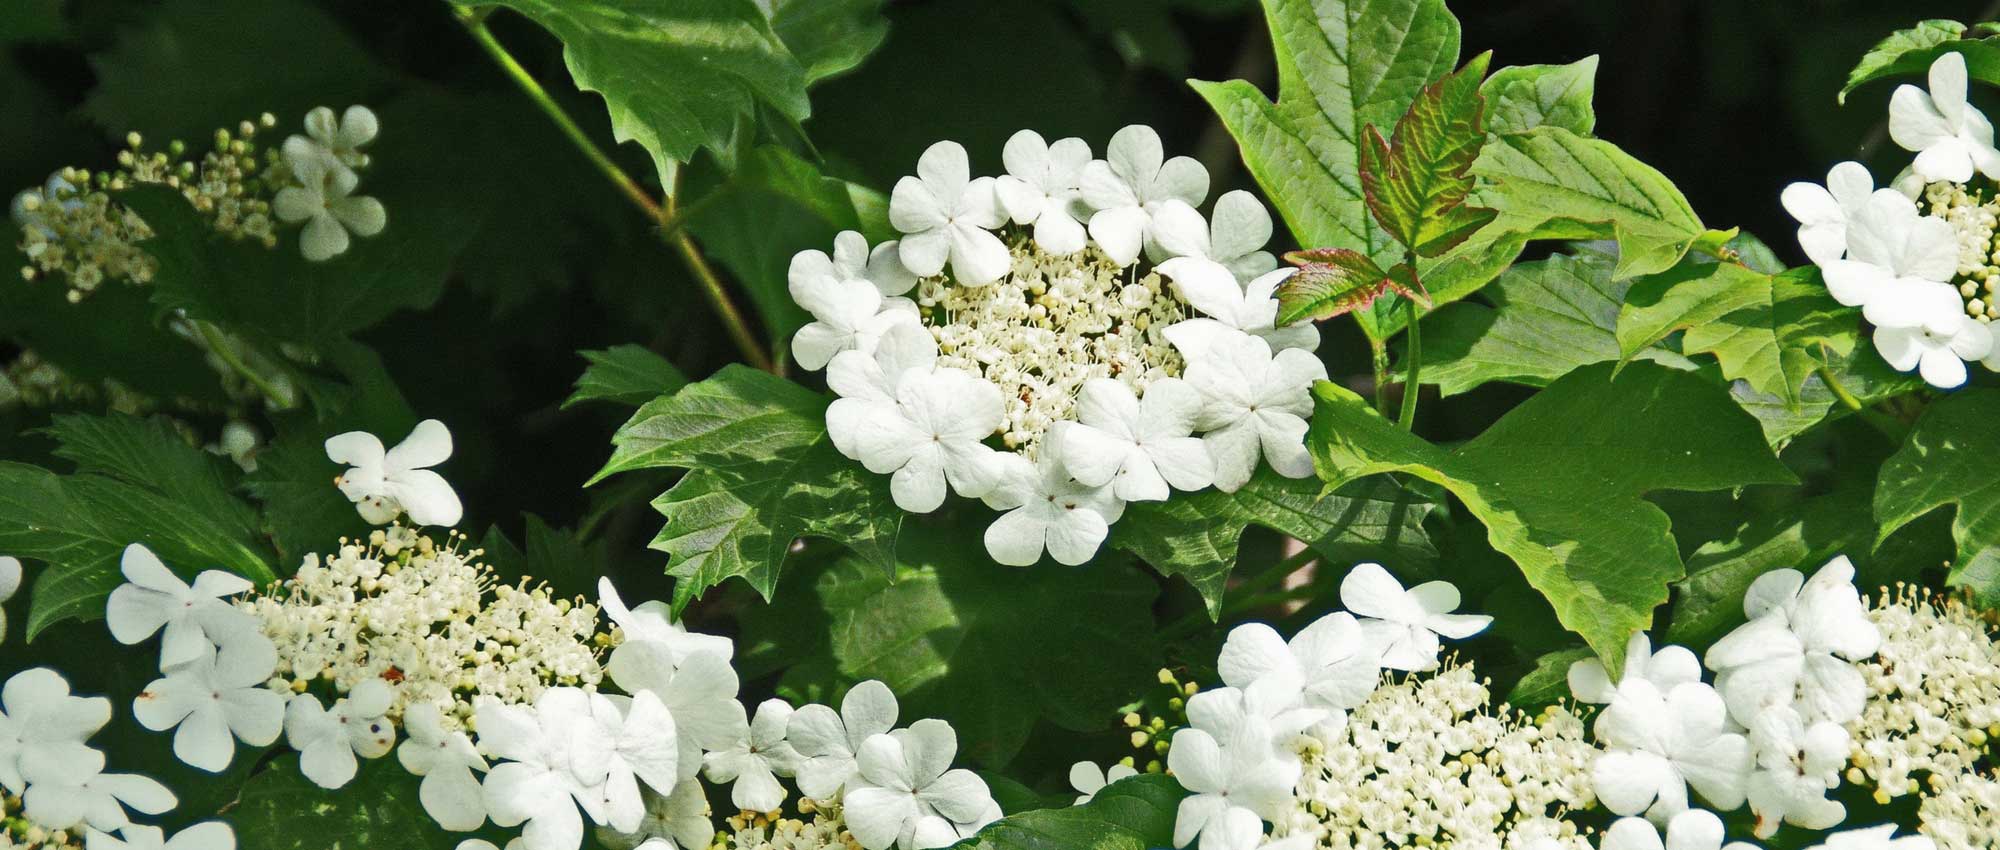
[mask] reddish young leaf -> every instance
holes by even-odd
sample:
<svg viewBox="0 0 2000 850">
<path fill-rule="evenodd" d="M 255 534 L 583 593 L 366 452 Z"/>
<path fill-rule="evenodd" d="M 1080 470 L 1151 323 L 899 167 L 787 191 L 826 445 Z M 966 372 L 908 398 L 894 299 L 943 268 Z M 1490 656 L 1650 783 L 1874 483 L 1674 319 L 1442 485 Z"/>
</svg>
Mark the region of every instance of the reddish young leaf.
<svg viewBox="0 0 2000 850">
<path fill-rule="evenodd" d="M 1475 181 L 1468 173 L 1485 140 L 1485 101 L 1479 90 L 1491 53 L 1478 55 L 1457 71 L 1426 87 L 1396 124 L 1392 138 L 1385 140 L 1375 126 L 1367 127 L 1360 148 L 1360 175 L 1368 207 L 1385 230 L 1420 256 L 1438 256 L 1463 241 L 1498 215 L 1493 210 L 1465 205 Z"/>
<path fill-rule="evenodd" d="M 1320 248 L 1286 253 L 1285 260 L 1300 267 L 1278 290 L 1279 309 L 1276 321 L 1280 326 L 1305 319 L 1322 320 L 1368 306 L 1390 286 L 1389 275 L 1364 254 L 1346 248 Z"/>
</svg>

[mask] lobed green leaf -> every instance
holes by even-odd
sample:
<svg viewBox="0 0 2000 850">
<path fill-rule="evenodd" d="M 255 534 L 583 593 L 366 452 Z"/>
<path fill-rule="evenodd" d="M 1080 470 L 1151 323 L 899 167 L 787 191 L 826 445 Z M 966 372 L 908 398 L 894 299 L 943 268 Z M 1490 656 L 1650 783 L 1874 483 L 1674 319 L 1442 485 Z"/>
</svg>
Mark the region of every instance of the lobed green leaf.
<svg viewBox="0 0 2000 850">
<path fill-rule="evenodd" d="M 1105 787 L 1085 805 L 1031 811 L 1006 817 L 992 824 L 972 838 L 954 846 L 963 850 L 1145 850 L 1171 846 L 1178 804 L 1187 793 L 1174 778 L 1160 774 L 1129 777 Z"/>
<path fill-rule="evenodd" d="M 576 381 L 573 393 L 562 404 L 563 409 L 586 402 L 603 401 L 635 407 L 657 397 L 675 392 L 688 383 L 686 376 L 667 359 L 642 346 L 626 344 L 599 351 L 577 352 L 590 364 Z"/>
<path fill-rule="evenodd" d="M 1837 97 L 1837 102 L 1844 104 L 1849 94 L 1857 88 L 1870 82 L 1896 76 L 1923 76 L 1936 59 L 1947 52 L 1958 52 L 1965 57 L 1969 78 L 2000 85 L 2000 37 L 1968 38 L 1966 24 L 1946 19 L 1930 19 L 1891 34 L 1869 50 L 1850 72 Z"/>
<path fill-rule="evenodd" d="M 1937 508 L 1951 505 L 1957 508 L 1951 531 L 1958 548 L 1947 580 L 1952 586 L 1970 588 L 1984 606 L 2000 605 L 2000 475 L 1994 475 L 1995 459 L 2000 457 L 2000 390 L 1974 389 L 1947 396 L 1930 405 L 1910 433 L 1904 445 L 1882 465 L 1874 500 L 1874 515 L 1880 524 L 1876 545 L 1897 530 Z"/>
<path fill-rule="evenodd" d="M 1497 134 L 1525 132 L 1544 125 L 1557 126 L 1581 136 L 1591 136 L 1595 128 L 1594 87 L 1598 57 L 1591 56 L 1569 64 L 1514 66 L 1497 69 L 1483 84 L 1480 90 L 1488 105 L 1488 131 Z"/>
</svg>

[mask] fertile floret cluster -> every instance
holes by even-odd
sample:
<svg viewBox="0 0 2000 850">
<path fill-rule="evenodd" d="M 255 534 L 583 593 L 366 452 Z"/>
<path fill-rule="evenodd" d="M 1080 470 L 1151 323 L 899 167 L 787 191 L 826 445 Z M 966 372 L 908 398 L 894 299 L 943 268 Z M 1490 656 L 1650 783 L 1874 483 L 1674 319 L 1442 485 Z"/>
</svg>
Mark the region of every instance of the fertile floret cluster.
<svg viewBox="0 0 2000 850">
<path fill-rule="evenodd" d="M 1206 218 L 1196 208 L 1208 195 L 1208 174 L 1190 157 L 1166 158 L 1157 134 L 1136 125 L 1117 132 L 1101 161 L 1081 139 L 1046 140 L 1025 129 L 1006 143 L 1004 176 L 972 178 L 965 150 L 951 141 L 934 144 L 893 191 L 888 219 L 902 237 L 871 247 L 858 232 L 840 233 L 831 256 L 811 249 L 792 258 L 789 292 L 815 319 L 794 337 L 793 353 L 807 369 L 826 368 L 828 384 L 841 397 L 827 412 L 829 435 L 839 451 L 890 478 L 893 498 L 904 511 L 930 512 L 952 491 L 1006 512 L 984 535 L 989 554 L 1002 564 L 1030 565 L 1046 554 L 1065 564 L 1081 564 L 1093 556 L 1128 502 L 1165 500 L 1176 490 L 1242 488 L 1263 459 L 1282 476 L 1304 477 L 1312 471 L 1303 443 L 1312 383 L 1327 373 L 1313 353 L 1319 335 L 1311 325 L 1277 327 L 1275 289 L 1289 275 L 1263 247 L 1273 232 L 1269 213 L 1248 192 L 1225 193 Z"/>
</svg>

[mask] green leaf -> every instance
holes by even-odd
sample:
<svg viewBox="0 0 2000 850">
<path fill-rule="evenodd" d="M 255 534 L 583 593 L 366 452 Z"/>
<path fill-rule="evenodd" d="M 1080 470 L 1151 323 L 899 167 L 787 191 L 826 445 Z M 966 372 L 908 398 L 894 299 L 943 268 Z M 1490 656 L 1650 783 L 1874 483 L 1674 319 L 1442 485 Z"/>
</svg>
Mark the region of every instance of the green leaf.
<svg viewBox="0 0 2000 850">
<path fill-rule="evenodd" d="M 210 518 L 235 541 L 254 541 L 260 537 L 256 512 L 246 503 L 232 494 L 239 476 L 228 462 L 196 447 L 161 420 L 119 415 L 101 416 L 58 415 L 48 431 L 60 444 L 54 453 L 77 464 L 80 471 L 99 474 L 160 492 L 166 497 Z M 236 561 L 253 569 L 262 565 L 263 557 L 248 545 Z"/>
<path fill-rule="evenodd" d="M 1435 382 L 1447 397 L 1496 380 L 1541 387 L 1581 366 L 1622 357 L 1614 331 L 1629 283 L 1612 277 L 1616 258 L 1604 252 L 1584 251 L 1574 255 L 1556 255 L 1545 260 L 1514 265 L 1481 292 L 1492 306 L 1466 301 L 1447 305 L 1424 317 L 1425 331 L 1421 374 L 1424 382 Z M 1676 368 L 1693 368 L 1693 362 L 1656 344 L 1637 351 L 1633 356 Z"/>
<path fill-rule="evenodd" d="M 668 467 L 690 469 L 685 477 L 652 503 L 669 521 L 651 546 L 670 555 L 669 574 L 681 579 L 674 592 L 677 606 L 733 575 L 744 579 L 768 600 L 774 592 L 780 570 L 794 540 L 802 536 L 826 537 L 885 567 L 893 564 L 898 530 L 904 514 L 890 498 L 886 477 L 873 475 L 836 452 L 825 432 L 826 398 L 785 379 L 733 364 L 711 378 L 645 404 L 613 437 L 614 454 L 591 482 L 628 470 Z"/>
<path fill-rule="evenodd" d="M 1869 82 L 1896 76 L 1923 76 L 1936 59 L 1947 52 L 1959 52 L 1965 57 L 1969 78 L 2000 84 L 2000 38 L 1966 39 L 1966 25 L 1957 21 L 1933 19 L 1923 21 L 1911 28 L 1895 32 L 1869 50 L 1851 71 L 1836 100 L 1843 104 L 1853 90 Z"/>
<path fill-rule="evenodd" d="M 1404 114 L 1425 85 L 1453 70 L 1459 53 L 1460 25 L 1441 0 L 1264 0 L 1278 68 L 1278 97 L 1274 103 L 1248 81 L 1191 82 L 1236 140 L 1246 166 L 1278 210 L 1299 244 L 1310 247 L 1339 247 L 1359 251 L 1383 267 L 1400 259 L 1401 248 L 1371 218 L 1359 178 L 1360 147 L 1365 126 L 1390 126 Z"/>
<path fill-rule="evenodd" d="M 603 401 L 634 407 L 659 396 L 673 393 L 688 383 L 686 376 L 668 360 L 642 346 L 626 344 L 599 351 L 577 352 L 590 364 L 575 382 L 575 391 L 561 406 L 565 409 L 584 402 Z"/>
<path fill-rule="evenodd" d="M 1421 526 L 1436 506 L 1387 480 L 1356 482 L 1322 496 L 1317 480 L 1285 478 L 1266 468 L 1261 471 L 1234 494 L 1212 489 L 1177 495 L 1168 501 L 1132 503 L 1114 530 L 1112 544 L 1139 556 L 1164 575 L 1184 577 L 1201 594 L 1211 617 L 1219 615 L 1227 581 L 1236 562 L 1240 537 L 1249 525 L 1258 525 L 1304 541 L 1331 561 L 1342 563 L 1369 561 L 1403 564 L 1434 562 L 1438 554 Z"/>
<path fill-rule="evenodd" d="M 1124 557 L 1100 557 L 1084 568 L 1014 569 L 992 565 L 976 542 L 980 529 L 941 524 L 912 529 L 893 573 L 862 559 L 844 559 L 819 580 L 818 593 L 831 618 L 831 648 L 841 673 L 853 679 L 879 678 L 905 700 L 905 716 L 948 717 L 959 733 L 960 755 L 996 769 L 1012 759 L 1040 717 L 1077 732 L 1106 729 L 1116 722 L 1119 708 L 1151 681 L 1161 662 L 1152 609 L 1158 587 Z"/>
<path fill-rule="evenodd" d="M 1479 89 L 1492 54 L 1483 52 L 1457 71 L 1424 88 L 1396 123 L 1392 140 L 1385 141 L 1376 126 L 1367 126 L 1360 158 L 1360 173 L 1365 199 L 1378 224 L 1418 256 L 1434 257 L 1461 243 L 1494 218 L 1494 210 L 1465 205 L 1475 181 L 1467 174 L 1485 141 L 1485 103 Z"/>
<path fill-rule="evenodd" d="M 1761 574 L 1778 569 L 1809 570 L 1837 555 L 1850 552 L 1863 556 L 1874 542 L 1875 526 L 1870 511 L 1870 490 L 1865 487 L 1845 487 L 1825 495 L 1804 500 L 1780 512 L 1754 517 L 1730 537 L 1705 542 L 1687 557 L 1687 577 L 1674 583 L 1675 606 L 1666 640 L 1688 646 L 1705 647 L 1745 621 L 1742 600 L 1751 583 Z"/>
<path fill-rule="evenodd" d="M 1594 656 L 1590 648 L 1576 647 L 1548 652 L 1536 658 L 1535 667 L 1520 679 L 1509 692 L 1506 703 L 1532 712 L 1543 706 L 1555 705 L 1572 697 L 1567 678 L 1568 670 L 1574 663 Z"/>
<path fill-rule="evenodd" d="M 752 298 L 775 343 L 788 344 L 793 333 L 811 319 L 789 294 L 788 275 L 791 258 L 799 251 L 809 249 L 831 252 L 835 236 L 843 230 L 860 231 L 872 245 L 895 237 L 887 221 L 887 201 L 880 193 L 847 181 L 823 175 L 816 166 L 781 148 L 764 146 L 751 152 L 690 218 L 687 227 L 701 241 L 705 251 L 730 270 Z"/>
<path fill-rule="evenodd" d="M 856 68 L 883 43 L 888 33 L 888 23 L 881 13 L 882 0 L 771 0 L 771 22 L 774 32 L 803 66 L 807 86 Z"/>
<path fill-rule="evenodd" d="M 1794 476 L 1767 450 L 1754 420 L 1734 405 L 1725 392 L 1700 376 L 1651 364 L 1634 363 L 1614 375 L 1613 364 L 1602 363 L 1575 370 L 1514 409 L 1475 439 L 1448 451 L 1397 428 L 1358 396 L 1331 383 L 1319 383 L 1309 444 L 1322 477 L 1333 484 L 1384 472 L 1406 472 L 1449 489 L 1486 525 L 1490 544 L 1516 562 L 1527 579 L 1553 605 L 1563 625 L 1580 635 L 1614 669 L 1622 660 L 1625 642 L 1632 632 L 1650 626 L 1653 609 L 1667 598 L 1667 584 L 1684 575 L 1667 516 L 1641 496 L 1655 490 L 1720 490 L 1751 483 L 1794 483 Z"/>
<path fill-rule="evenodd" d="M 535 514 L 525 516 L 524 547 L 517 547 L 497 526 L 490 528 L 478 545 L 485 553 L 484 561 L 493 567 L 503 584 L 513 584 L 524 578 L 534 583 L 546 583 L 552 597 L 596 596 L 597 579 L 604 574 L 608 558 L 603 540 L 588 544 L 568 529 L 553 528 Z"/>
<path fill-rule="evenodd" d="M 1498 219 L 1481 234 L 1497 244 L 1508 238 L 1611 238 L 1619 244 L 1618 279 L 1671 269 L 1707 231 L 1681 192 L 1662 174 L 1608 142 L 1579 135 L 1561 127 L 1546 124 L 1522 133 L 1497 136 L 1487 142 L 1472 170 L 1477 177 L 1498 185 L 1478 192 L 1472 201 L 1499 210 Z M 1462 247 L 1475 250 L 1480 239 Z"/>
<path fill-rule="evenodd" d="M 1578 135 L 1591 136 L 1595 126 L 1593 99 L 1598 57 L 1592 56 L 1564 65 L 1534 65 L 1505 67 L 1494 72 L 1481 87 L 1488 106 L 1488 131 L 1497 134 L 1520 133 L 1545 125 L 1560 127 Z"/>
<path fill-rule="evenodd" d="M 1948 504 L 1957 507 L 1951 530 L 1958 549 L 1947 583 L 1972 589 L 1984 606 L 2000 605 L 2000 475 L 1995 475 L 1995 461 L 2000 458 L 2000 394 L 2000 390 L 1974 389 L 1947 396 L 1929 405 L 1902 447 L 1883 464 L 1874 498 L 1874 514 L 1880 525 L 1876 544 L 1920 516 Z"/>
<path fill-rule="evenodd" d="M 0 284 L 0 337 L 13 339 L 79 380 L 97 382 L 112 379 L 142 393 L 164 399 L 184 398 L 206 403 L 225 402 L 217 372 L 207 364 L 203 351 L 162 325 L 145 289 L 120 284 L 102 287 L 83 303 L 68 303 L 65 286 L 53 281 L 22 281 L 17 273 L 24 260 L 16 248 L 18 231 L 10 224 L 0 224 L 0 269 L 10 273 Z M 148 364 L 144 369 L 131 368 L 134 363 Z"/>
<path fill-rule="evenodd" d="M 689 161 L 700 147 L 726 155 L 737 134 L 739 123 L 754 118 L 760 106 L 767 107 L 796 125 L 811 111 L 806 94 L 807 71 L 774 32 L 771 21 L 752 0 L 456 0 L 464 6 L 506 6 L 531 18 L 563 41 L 565 62 L 578 88 L 604 96 L 616 141 L 638 141 L 652 156 L 664 185 L 671 185 L 676 163 Z"/>
<path fill-rule="evenodd" d="M 1685 331 L 1681 345 L 1684 354 L 1715 354 L 1726 379 L 1743 379 L 1756 391 L 1773 394 L 1793 408 L 1805 402 L 1803 391 L 1807 377 L 1823 364 L 1852 351 L 1859 332 L 1858 312 L 1835 302 L 1820 281 L 1816 269 L 1807 268 L 1776 275 L 1763 274 L 1732 263 L 1692 263 L 1633 282 L 1618 321 L 1621 354 L 1654 346 L 1672 331 Z"/>
<path fill-rule="evenodd" d="M 239 800 L 225 810 L 224 818 L 233 828 L 243 850 L 363 850 L 387 846 L 404 847 L 416 850 L 452 850 L 465 835 L 444 831 L 427 815 L 419 799 L 419 780 L 390 758 L 363 760 L 357 775 L 336 793 L 322 788 L 299 773 L 297 756 L 285 755 L 244 783 Z"/>
<path fill-rule="evenodd" d="M 1816 372 L 1807 376 L 1797 395 L 1798 403 L 1790 403 L 1775 394 L 1760 392 L 1741 379 L 1731 384 L 1731 393 L 1740 405 L 1758 419 L 1771 445 L 1782 448 L 1794 437 L 1826 421 L 1832 412 L 1836 418 L 1849 414 L 1845 407 L 1836 407 L 1838 400 L 1821 376 Z M 1864 346 L 1846 358 L 1835 357 L 1827 369 L 1862 406 L 1922 389 L 1924 385 L 1917 375 L 1896 373 L 1871 346 Z"/>
<path fill-rule="evenodd" d="M 1107 786 L 1085 805 L 1032 811 L 1009 816 L 990 825 L 965 842 L 953 846 L 964 850 L 1145 850 L 1171 846 L 1178 804 L 1187 793 L 1174 778 L 1164 775 L 1132 776 Z"/>
</svg>

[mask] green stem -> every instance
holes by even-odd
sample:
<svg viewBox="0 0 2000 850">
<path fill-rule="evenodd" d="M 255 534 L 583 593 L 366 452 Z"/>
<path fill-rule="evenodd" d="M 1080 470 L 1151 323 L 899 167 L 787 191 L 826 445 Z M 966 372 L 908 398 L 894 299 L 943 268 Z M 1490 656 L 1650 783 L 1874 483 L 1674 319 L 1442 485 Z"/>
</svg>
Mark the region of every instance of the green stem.
<svg viewBox="0 0 2000 850">
<path fill-rule="evenodd" d="M 1900 443 L 1908 429 L 1892 417 L 1866 406 L 1848 390 L 1827 365 L 1823 363 L 1816 369 L 1817 373 L 1842 406 L 1886 436 L 1893 442 Z"/>
<path fill-rule="evenodd" d="M 750 365 L 769 372 L 775 367 L 771 355 L 762 348 L 742 311 L 736 306 L 719 278 L 681 226 L 687 218 L 672 210 L 673 196 L 669 186 L 668 206 L 663 207 L 632 177 L 612 160 L 493 35 L 484 22 L 482 16 L 471 10 L 460 9 L 457 16 L 468 32 L 511 80 L 551 119 L 579 151 L 628 199 L 660 227 L 660 237 L 678 252 L 695 277 L 711 307 L 723 321 L 727 333 Z M 688 211 L 696 210 L 699 204 L 689 206 Z"/>
<path fill-rule="evenodd" d="M 1817 373 L 1826 385 L 1833 393 L 1842 405 L 1855 412 L 1864 410 L 1862 403 L 1851 394 L 1825 364 L 1821 364 L 1817 369 Z"/>
<path fill-rule="evenodd" d="M 1398 424 L 1405 430 L 1413 430 L 1420 388 L 1421 341 L 1420 336 L 1420 308 L 1414 300 L 1408 300 L 1409 318 L 1407 324 L 1407 365 Z"/>
<path fill-rule="evenodd" d="M 251 368 L 236 352 L 230 342 L 216 327 L 206 321 L 190 320 L 212 353 L 233 371 L 253 386 L 271 403 L 274 410 L 285 410 L 293 407 L 293 400 L 262 375 Z"/>
<path fill-rule="evenodd" d="M 1371 335 L 1369 342 L 1371 348 L 1374 377 L 1374 403 L 1376 410 L 1387 416 L 1390 409 L 1387 399 L 1390 369 L 1386 340 L 1375 339 Z"/>
</svg>

